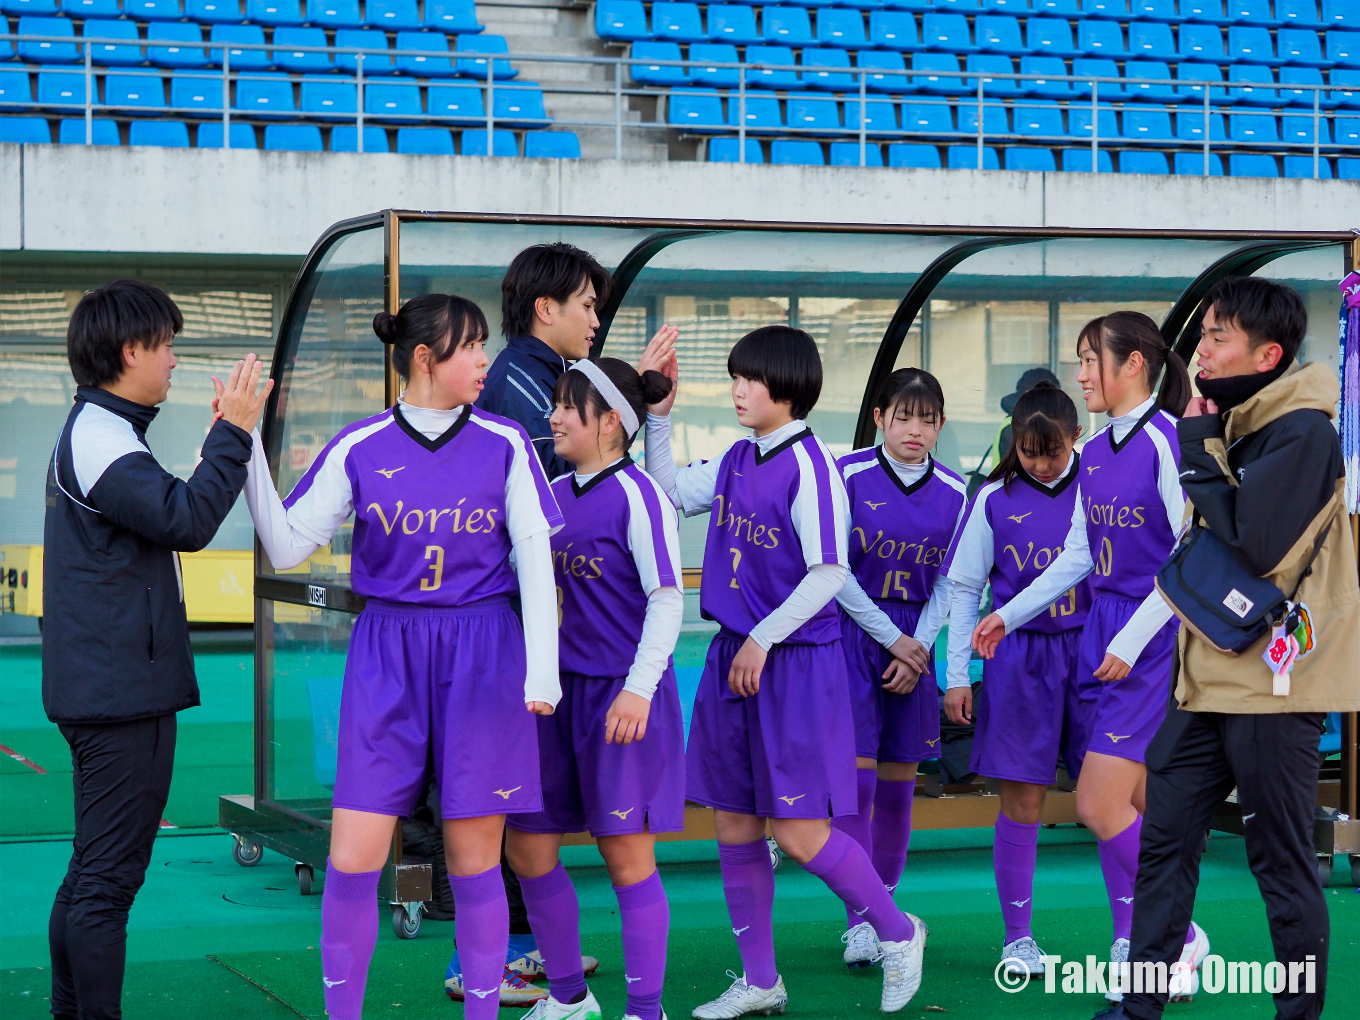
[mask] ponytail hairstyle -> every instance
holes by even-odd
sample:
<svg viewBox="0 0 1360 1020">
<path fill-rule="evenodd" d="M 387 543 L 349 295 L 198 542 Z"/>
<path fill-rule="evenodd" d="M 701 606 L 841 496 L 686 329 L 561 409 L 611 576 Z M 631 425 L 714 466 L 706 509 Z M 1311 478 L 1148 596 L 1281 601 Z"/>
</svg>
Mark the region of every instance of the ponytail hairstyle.
<svg viewBox="0 0 1360 1020">
<path fill-rule="evenodd" d="M 938 423 L 944 416 L 944 395 L 938 379 L 927 371 L 917 368 L 904 368 L 893 372 L 885 379 L 878 392 L 875 405 L 886 425 L 890 415 L 899 411 L 905 415 L 932 418 Z"/>
<path fill-rule="evenodd" d="M 1143 357 L 1149 390 L 1157 396 L 1157 405 L 1177 417 L 1182 415 L 1192 395 L 1190 380 L 1186 365 L 1179 355 L 1169 349 L 1159 329 L 1151 318 L 1140 312 L 1120 310 L 1092 320 L 1082 329 L 1077 342 L 1078 355 L 1082 344 L 1087 345 L 1101 363 L 1102 350 L 1109 349 L 1115 367 L 1122 366 L 1136 350 Z M 1163 376 L 1159 393 L 1156 384 L 1159 376 Z"/>
<path fill-rule="evenodd" d="M 671 392 L 671 380 L 659 372 L 650 370 L 640 375 L 628 362 L 608 357 L 601 357 L 594 363 L 618 389 L 635 413 L 638 421 L 645 428 L 647 405 L 658 403 Z M 585 374 L 579 371 L 567 371 L 557 380 L 553 396 L 554 402 L 577 411 L 583 423 L 588 423 L 592 417 L 597 419 L 610 411 L 611 407 Z M 634 438 L 623 433 L 622 451 L 626 453 Z"/>
<path fill-rule="evenodd" d="M 435 363 L 447 361 L 463 342 L 485 341 L 489 332 L 488 323 L 481 309 L 472 301 L 455 295 L 432 293 L 414 298 L 402 305 L 396 315 L 381 311 L 373 318 L 373 331 L 383 343 L 392 347 L 392 361 L 399 375 L 409 381 L 413 353 L 421 345 L 428 347 Z"/>
<path fill-rule="evenodd" d="M 1008 494 L 1011 482 L 1024 470 L 1019 457 L 1021 448 L 1030 457 L 1053 456 L 1069 441 L 1075 441 L 1079 432 L 1079 421 L 1076 406 L 1068 394 L 1048 381 L 1042 381 L 1019 396 L 1012 412 L 1012 444 L 987 479 L 988 483 L 1001 478 Z"/>
</svg>

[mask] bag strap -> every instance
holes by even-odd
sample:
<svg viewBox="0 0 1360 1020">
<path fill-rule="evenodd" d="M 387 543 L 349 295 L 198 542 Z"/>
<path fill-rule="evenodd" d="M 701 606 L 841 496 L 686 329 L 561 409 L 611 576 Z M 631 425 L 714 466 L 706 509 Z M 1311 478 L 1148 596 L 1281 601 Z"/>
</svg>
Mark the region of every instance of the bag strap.
<svg viewBox="0 0 1360 1020">
<path fill-rule="evenodd" d="M 1332 518 L 1320 532 L 1312 552 L 1307 561 L 1296 583 L 1288 597 L 1289 602 L 1293 601 L 1305 578 L 1311 574 L 1312 568 L 1335 522 L 1335 513 Z"/>
</svg>

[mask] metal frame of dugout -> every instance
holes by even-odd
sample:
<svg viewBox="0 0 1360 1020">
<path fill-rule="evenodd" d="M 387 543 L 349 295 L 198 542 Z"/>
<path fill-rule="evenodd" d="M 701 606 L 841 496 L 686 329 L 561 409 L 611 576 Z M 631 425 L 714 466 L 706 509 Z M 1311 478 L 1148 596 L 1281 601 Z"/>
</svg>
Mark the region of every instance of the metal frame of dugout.
<svg viewBox="0 0 1360 1020">
<path fill-rule="evenodd" d="M 922 265 L 896 277 L 895 307 L 867 374 L 854 432 L 856 447 L 873 443 L 872 396 L 881 380 L 893 371 L 909 332 L 948 275 L 977 255 L 1011 246 L 1090 238 L 1111 245 L 1183 241 L 1218 242 L 1210 259 L 1181 288 L 1162 325 L 1163 336 L 1185 357 L 1193 351 L 1199 326 L 1194 313 L 1204 294 L 1223 276 L 1252 274 L 1276 259 L 1310 249 L 1341 245 L 1345 273 L 1360 265 L 1360 231 L 1284 232 L 970 227 L 892 224 L 840 224 L 553 216 L 387 210 L 335 224 L 320 237 L 302 265 L 285 307 L 271 370 L 275 384 L 261 428 L 275 481 L 285 469 L 281 462 L 290 386 L 305 332 L 316 329 L 307 320 L 331 254 L 346 239 L 364 232 L 374 262 L 360 284 L 348 282 L 332 296 L 355 307 L 352 318 L 356 338 L 368 330 L 367 320 L 380 308 L 395 313 L 401 304 L 403 230 L 409 235 L 409 251 L 433 224 L 509 235 L 516 249 L 538 241 L 571 240 L 614 263 L 615 288 L 599 310 L 601 324 L 591 356 L 598 358 L 624 301 L 650 263 L 675 245 L 705 238 L 740 244 L 768 239 L 784 253 L 801 240 L 811 246 L 832 236 L 880 251 L 885 260 L 905 245 L 931 243 Z M 253 794 L 221 796 L 218 823 L 235 837 L 234 857 L 244 867 L 258 862 L 265 846 L 294 860 L 301 894 L 311 893 L 315 868 L 324 868 L 328 853 L 330 801 L 322 788 L 283 796 L 275 779 L 281 741 L 274 709 L 280 619 L 319 618 L 350 619 L 364 607 L 334 563 L 302 574 L 274 571 L 256 542 L 254 776 Z M 1316 838 L 1320 875 L 1330 877 L 1334 855 L 1349 855 L 1352 879 L 1360 884 L 1360 822 L 1357 818 L 1357 715 L 1342 715 L 1340 763 L 1325 760 L 1318 790 Z M 413 938 L 420 928 L 421 904 L 432 897 L 430 865 L 403 863 L 400 822 L 378 894 L 391 905 L 393 926 L 400 937 Z M 913 810 L 916 829 L 992 826 L 999 801 L 982 783 L 963 790 L 935 785 Z M 354 343 L 352 356 L 339 351 L 335 372 L 347 371 L 346 356 L 373 358 L 358 412 L 332 426 L 317 442 L 329 439 L 339 427 L 396 402 L 399 383 L 388 357 L 377 351 L 370 334 L 367 348 Z M 1043 820 L 1047 825 L 1077 821 L 1071 784 L 1061 772 L 1047 799 Z M 714 838 L 711 811 L 690 805 L 684 832 L 658 838 L 688 840 Z M 1215 830 L 1242 832 L 1235 796 L 1223 805 L 1213 823 Z M 700 570 L 685 569 L 685 588 L 697 588 Z M 1352 518 L 1353 532 L 1360 541 L 1360 518 Z M 585 833 L 566 842 L 591 843 Z"/>
</svg>

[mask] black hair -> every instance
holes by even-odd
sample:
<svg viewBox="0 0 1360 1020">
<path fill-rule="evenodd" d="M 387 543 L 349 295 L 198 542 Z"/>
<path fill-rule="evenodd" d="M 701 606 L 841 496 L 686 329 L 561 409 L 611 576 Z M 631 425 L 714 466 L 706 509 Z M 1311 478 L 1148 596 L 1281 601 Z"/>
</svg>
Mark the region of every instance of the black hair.
<svg viewBox="0 0 1360 1020">
<path fill-rule="evenodd" d="M 1168 347 L 1156 323 L 1144 313 L 1128 310 L 1121 310 L 1090 320 L 1082 330 L 1076 344 L 1079 357 L 1082 344 L 1088 346 L 1099 362 L 1103 350 L 1110 350 L 1115 367 L 1123 366 L 1135 350 L 1140 353 L 1144 361 L 1146 378 L 1150 390 L 1157 394 L 1157 405 L 1177 417 L 1182 415 L 1192 395 L 1189 376 L 1184 361 Z M 1159 376 L 1163 376 L 1159 392 L 1155 386 Z"/>
<path fill-rule="evenodd" d="M 743 336 L 730 351 L 727 366 L 729 377 L 738 376 L 764 384 L 774 402 L 789 402 L 794 419 L 804 419 L 817 403 L 823 381 L 823 368 L 815 340 L 808 332 L 781 325 L 772 325 L 757 329 Z"/>
<path fill-rule="evenodd" d="M 672 382 L 660 372 L 650 370 L 640 374 L 627 362 L 614 358 L 602 357 L 594 362 L 618 389 L 635 413 L 640 426 L 645 426 L 648 405 L 658 403 L 671 392 Z M 570 408 L 576 409 L 583 422 L 588 423 L 592 417 L 597 418 L 611 410 L 611 406 L 583 372 L 569 370 L 560 377 L 555 385 L 553 397 L 555 403 Z M 622 449 L 626 452 L 630 447 L 634 438 L 625 435 Z"/>
<path fill-rule="evenodd" d="M 1226 278 L 1216 284 L 1204 299 L 1199 311 L 1201 321 L 1210 308 L 1214 309 L 1216 319 L 1221 323 L 1235 323 L 1247 334 L 1252 350 L 1268 343 L 1278 343 L 1284 352 L 1279 367 L 1287 367 L 1297 356 L 1306 333 L 1308 319 L 1306 307 L 1300 295 L 1289 287 L 1261 277 Z"/>
<path fill-rule="evenodd" d="M 1079 433 L 1078 413 L 1072 398 L 1064 391 L 1048 381 L 1042 381 L 1020 395 L 1013 409 L 1011 422 L 1012 440 L 1010 447 L 987 478 L 987 483 L 1001 478 L 1008 493 L 1011 483 L 1023 469 L 1019 456 L 1021 450 L 1030 457 L 1053 456 L 1069 441 L 1074 441 Z"/>
<path fill-rule="evenodd" d="M 562 304 L 580 290 L 587 281 L 594 287 L 597 303 L 603 303 L 609 292 L 612 278 L 609 272 L 588 252 L 565 242 L 557 242 L 531 246 L 517 254 L 510 264 L 502 281 L 502 331 L 507 338 L 530 335 L 535 316 L 535 302 L 544 295 Z"/>
<path fill-rule="evenodd" d="M 904 414 L 939 420 L 944 417 L 944 397 L 942 388 L 937 378 L 927 371 L 917 368 L 903 368 L 891 373 L 879 388 L 875 406 L 886 422 L 891 412 L 899 411 Z"/>
<path fill-rule="evenodd" d="M 123 373 L 122 351 L 126 344 L 133 343 L 152 351 L 171 340 L 184 329 L 182 313 L 173 300 L 161 289 L 137 280 L 121 279 L 86 293 L 77 304 L 70 318 L 67 333 L 67 355 L 73 377 L 78 385 L 96 387 L 116 381 Z"/>
<path fill-rule="evenodd" d="M 489 330 L 485 315 L 474 302 L 456 295 L 431 293 L 414 298 L 403 304 L 396 315 L 381 311 L 373 319 L 373 330 L 382 342 L 392 347 L 392 361 L 399 375 L 408 380 L 413 354 L 420 345 L 427 345 L 436 364 L 451 357 L 461 342 L 486 340 Z"/>
</svg>

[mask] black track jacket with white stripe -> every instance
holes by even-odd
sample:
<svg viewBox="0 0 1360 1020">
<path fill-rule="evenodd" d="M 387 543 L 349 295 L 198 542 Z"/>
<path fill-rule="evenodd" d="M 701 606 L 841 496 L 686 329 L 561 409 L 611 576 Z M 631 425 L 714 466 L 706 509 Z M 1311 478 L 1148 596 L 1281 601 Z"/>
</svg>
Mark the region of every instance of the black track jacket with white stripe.
<svg viewBox="0 0 1360 1020">
<path fill-rule="evenodd" d="M 145 431 L 159 411 L 96 388 L 81 386 L 56 448 L 47 478 L 44 549 L 42 694 L 46 714 L 55 723 L 83 723 L 129 721 L 171 713 L 200 704 L 189 639 L 178 552 L 201 550 L 212 539 L 244 486 L 251 449 L 251 435 L 221 419 L 213 425 L 202 447 L 200 462 L 188 482 L 176 478 L 161 467 L 145 444 Z"/>
</svg>

